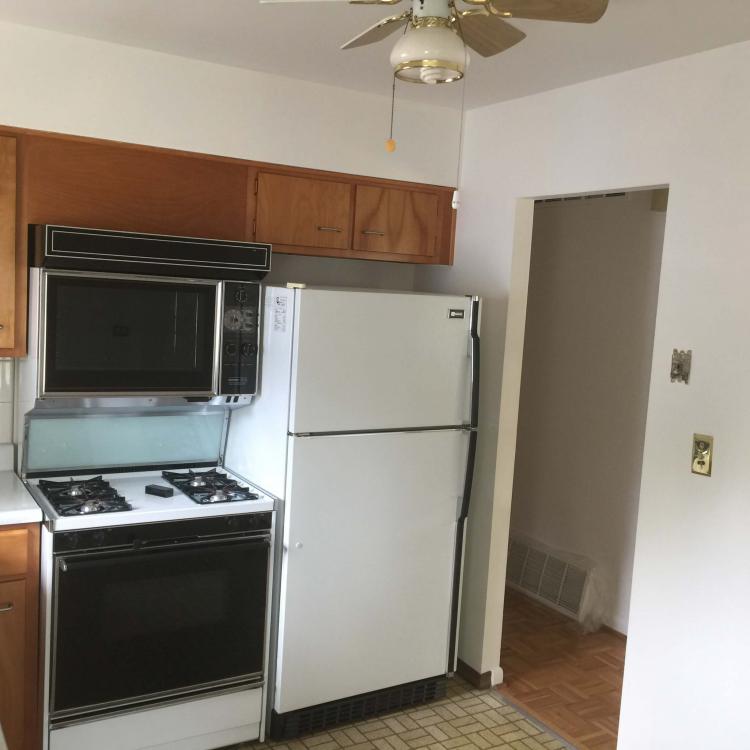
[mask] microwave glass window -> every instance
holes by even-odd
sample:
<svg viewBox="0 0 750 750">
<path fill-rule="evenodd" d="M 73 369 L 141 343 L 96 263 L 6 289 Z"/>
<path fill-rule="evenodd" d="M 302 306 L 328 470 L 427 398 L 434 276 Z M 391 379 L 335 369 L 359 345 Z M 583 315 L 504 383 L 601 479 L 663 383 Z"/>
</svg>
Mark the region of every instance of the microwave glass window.
<svg viewBox="0 0 750 750">
<path fill-rule="evenodd" d="M 46 391 L 84 391 L 193 390 L 206 393 L 212 389 L 216 288 L 214 284 L 173 283 L 156 280 L 142 281 L 101 278 L 81 278 L 50 275 L 47 282 L 47 324 L 45 348 L 45 387 Z"/>
</svg>

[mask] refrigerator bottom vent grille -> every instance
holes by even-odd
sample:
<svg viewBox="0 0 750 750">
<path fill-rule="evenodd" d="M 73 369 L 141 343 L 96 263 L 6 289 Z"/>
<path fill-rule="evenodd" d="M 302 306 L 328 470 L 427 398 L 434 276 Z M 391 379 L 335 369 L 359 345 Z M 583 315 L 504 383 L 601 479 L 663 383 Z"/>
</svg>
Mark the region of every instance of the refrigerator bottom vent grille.
<svg viewBox="0 0 750 750">
<path fill-rule="evenodd" d="M 401 685 L 282 714 L 272 711 L 270 734 L 272 740 L 284 740 L 319 731 L 338 725 L 365 719 L 407 707 L 424 703 L 446 696 L 446 677 L 442 675 L 437 677 Z"/>
</svg>

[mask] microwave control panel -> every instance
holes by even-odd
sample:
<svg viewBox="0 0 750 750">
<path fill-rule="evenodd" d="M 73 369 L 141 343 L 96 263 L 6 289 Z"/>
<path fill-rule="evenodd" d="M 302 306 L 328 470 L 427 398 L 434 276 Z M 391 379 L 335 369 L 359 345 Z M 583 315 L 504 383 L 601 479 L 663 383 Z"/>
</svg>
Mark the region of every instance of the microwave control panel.
<svg viewBox="0 0 750 750">
<path fill-rule="evenodd" d="M 256 393 L 259 356 L 259 333 L 260 287 L 259 283 L 226 281 L 224 285 L 224 293 L 221 348 L 220 395 L 247 395 Z"/>
</svg>

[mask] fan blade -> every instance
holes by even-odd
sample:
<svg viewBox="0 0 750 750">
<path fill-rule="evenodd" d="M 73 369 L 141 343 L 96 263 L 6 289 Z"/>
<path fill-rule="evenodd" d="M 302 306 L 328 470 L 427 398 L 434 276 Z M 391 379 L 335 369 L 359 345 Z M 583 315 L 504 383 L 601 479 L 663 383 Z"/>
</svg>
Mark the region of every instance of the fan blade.
<svg viewBox="0 0 750 750">
<path fill-rule="evenodd" d="M 260 4 L 292 4 L 301 3 L 324 2 L 334 2 L 338 3 L 349 2 L 349 0 L 259 0 Z"/>
<path fill-rule="evenodd" d="M 502 17 L 523 19 L 581 23 L 593 23 L 599 20 L 607 9 L 609 0 L 486 0 L 486 5 L 490 11 Z"/>
<path fill-rule="evenodd" d="M 410 10 L 401 14 L 384 18 L 356 36 L 341 47 L 341 49 L 350 49 L 381 41 L 406 24 L 411 14 Z"/>
<path fill-rule="evenodd" d="M 489 57 L 504 51 L 526 38 L 526 34 L 500 18 L 484 9 L 460 11 L 458 22 L 459 31 L 465 43 L 483 57 Z"/>
<path fill-rule="evenodd" d="M 351 4 L 376 5 L 394 5 L 402 1 L 400 0 L 259 0 L 260 4 L 288 4 L 301 3 L 324 2 L 347 3 Z"/>
</svg>

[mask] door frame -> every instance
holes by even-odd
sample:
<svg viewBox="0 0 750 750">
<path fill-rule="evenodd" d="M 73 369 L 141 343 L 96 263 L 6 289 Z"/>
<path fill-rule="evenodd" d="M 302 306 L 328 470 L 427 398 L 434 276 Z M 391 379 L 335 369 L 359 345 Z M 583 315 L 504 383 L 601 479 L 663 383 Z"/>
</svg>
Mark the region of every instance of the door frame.
<svg viewBox="0 0 750 750">
<path fill-rule="evenodd" d="M 495 470 L 486 611 L 483 652 L 494 651 L 493 646 L 497 644 L 496 652 L 499 658 L 502 636 L 506 572 L 517 441 L 530 271 L 535 204 L 539 199 L 573 197 L 620 192 L 627 193 L 671 188 L 667 183 L 605 190 L 594 190 L 570 194 L 517 198 L 516 203 L 513 242 L 500 392 L 499 421 Z M 502 665 L 492 671 L 492 685 L 503 682 L 503 670 Z"/>
</svg>

